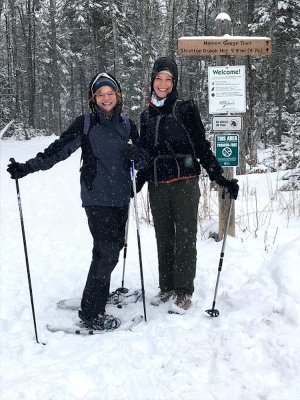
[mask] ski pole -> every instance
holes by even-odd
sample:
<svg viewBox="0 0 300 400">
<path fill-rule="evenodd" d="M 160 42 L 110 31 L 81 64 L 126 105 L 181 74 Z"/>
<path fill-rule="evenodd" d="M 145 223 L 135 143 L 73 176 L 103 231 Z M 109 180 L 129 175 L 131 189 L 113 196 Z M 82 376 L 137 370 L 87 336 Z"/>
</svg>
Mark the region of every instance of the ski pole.
<svg viewBox="0 0 300 400">
<path fill-rule="evenodd" d="M 127 254 L 128 240 L 128 236 L 129 222 L 129 218 L 130 204 L 129 202 L 128 212 L 128 216 L 125 228 L 125 239 L 124 243 L 123 260 L 123 265 L 122 280 L 121 287 L 124 288 L 124 283 L 125 267 Z"/>
<path fill-rule="evenodd" d="M 222 268 L 223 261 L 225 249 L 226 241 L 229 225 L 232 208 L 234 200 L 232 197 L 230 200 L 230 204 L 226 223 L 223 241 L 220 257 L 218 271 L 217 279 L 215 288 L 214 297 L 212 305 L 212 309 L 209 309 L 205 311 L 212 317 L 218 317 L 219 315 L 219 310 L 215 309 L 217 292 L 219 283 L 220 275 Z"/>
<path fill-rule="evenodd" d="M 136 178 L 135 173 L 134 162 L 135 161 L 131 160 L 131 173 L 133 186 L 134 200 L 135 215 L 136 223 L 137 234 L 138 250 L 139 257 L 140 271 L 141 280 L 142 294 L 143 303 L 144 315 L 145 322 L 147 322 L 146 312 L 145 297 L 144 283 L 143 274 L 142 259 L 141 246 L 140 235 L 139 224 L 139 220 L 137 204 Z"/>
<path fill-rule="evenodd" d="M 28 281 L 30 296 L 31 302 L 31 306 L 33 319 L 34 327 L 36 342 L 39 343 L 37 331 L 36 321 L 35 314 L 33 296 L 31 281 L 29 264 L 27 248 L 26 241 L 24 223 L 22 209 L 21 199 L 18 180 L 17 178 L 15 179 L 16 185 L 17 197 L 18 201 L 18 205 L 20 218 L 23 241 L 26 265 Z M 10 158 L 10 163 L 15 163 L 15 159 L 14 158 Z"/>
</svg>

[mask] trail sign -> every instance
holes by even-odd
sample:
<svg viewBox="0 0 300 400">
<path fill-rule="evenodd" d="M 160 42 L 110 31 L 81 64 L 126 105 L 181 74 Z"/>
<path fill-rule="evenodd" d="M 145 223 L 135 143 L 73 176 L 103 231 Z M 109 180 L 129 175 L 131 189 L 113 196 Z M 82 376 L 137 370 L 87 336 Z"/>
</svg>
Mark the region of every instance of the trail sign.
<svg viewBox="0 0 300 400">
<path fill-rule="evenodd" d="M 272 54 L 272 43 L 270 38 L 266 37 L 231 36 L 231 17 L 227 14 L 223 12 L 216 16 L 216 27 L 215 32 L 216 36 L 188 37 L 182 37 L 178 39 L 178 55 L 185 57 L 199 57 L 216 56 L 216 66 L 222 66 L 230 65 L 233 57 L 252 56 L 257 57 L 264 56 L 268 56 Z M 209 106 L 211 114 L 224 114 L 227 118 L 232 114 L 238 114 L 241 112 L 246 112 L 246 89 L 245 84 L 239 86 L 228 75 L 226 79 L 211 82 L 209 94 Z M 217 158 L 222 166 L 228 167 L 239 166 L 239 137 L 232 128 L 232 133 L 228 135 L 216 135 L 216 141 L 215 146 Z M 225 229 L 226 217 L 231 206 L 233 207 L 227 227 L 229 235 L 235 236 L 235 225 L 234 206 L 227 195 L 223 200 L 219 189 L 219 228 L 218 239 L 220 240 L 224 237 Z M 232 179 L 234 175 L 233 168 L 226 168 L 223 175 L 228 179 Z M 223 123 L 219 122 L 218 127 L 216 122 L 215 128 L 223 128 L 223 124 L 227 128 L 228 122 Z M 242 169 L 245 164 L 245 160 L 243 156 L 242 163 Z M 213 93 L 218 91 L 218 97 Z M 240 102 L 242 111 L 239 111 L 240 107 Z M 219 75 L 214 75 L 215 79 Z"/>
<path fill-rule="evenodd" d="M 213 116 L 212 119 L 212 130 L 215 131 L 241 131 L 242 129 L 242 116 L 224 116 L 220 115 L 222 116 Z"/>
<path fill-rule="evenodd" d="M 225 56 L 243 56 L 250 55 L 255 56 L 272 55 L 272 43 L 270 38 L 266 37 L 236 36 L 233 36 L 226 34 L 223 36 L 204 36 L 180 37 L 178 40 L 178 54 L 181 56 L 216 56 L 220 55 Z"/>
<path fill-rule="evenodd" d="M 208 79 L 209 101 L 209 114 L 228 113 L 226 112 L 235 113 L 246 113 L 246 94 L 245 71 L 245 65 L 240 66 L 226 66 L 208 67 Z"/>
<path fill-rule="evenodd" d="M 220 165 L 224 167 L 234 167 L 239 166 L 239 134 L 215 134 L 215 151 L 216 157 Z"/>
</svg>

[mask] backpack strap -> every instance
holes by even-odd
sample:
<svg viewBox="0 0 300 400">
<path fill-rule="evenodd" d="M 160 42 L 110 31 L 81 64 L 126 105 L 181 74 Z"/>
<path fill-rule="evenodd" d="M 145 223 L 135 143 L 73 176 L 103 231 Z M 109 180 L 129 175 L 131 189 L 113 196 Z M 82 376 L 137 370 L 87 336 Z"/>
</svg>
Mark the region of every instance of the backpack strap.
<svg viewBox="0 0 300 400">
<path fill-rule="evenodd" d="M 120 118 L 121 116 L 122 123 L 126 130 L 129 135 L 130 135 L 131 129 L 131 124 L 129 119 L 128 116 L 126 116 L 122 114 L 121 114 Z"/>
<path fill-rule="evenodd" d="M 185 132 L 187 134 L 188 138 L 189 141 L 192 148 L 194 157 L 195 157 L 195 147 L 193 141 L 192 141 L 190 133 L 188 129 L 184 124 L 181 116 L 179 112 L 178 113 L 178 109 L 177 105 L 183 102 L 182 101 L 177 99 L 174 104 L 172 110 L 172 114 L 174 118 Z"/>
<path fill-rule="evenodd" d="M 91 115 L 90 113 L 85 113 L 84 116 L 84 126 L 83 133 L 84 135 L 88 135 L 90 127 Z M 126 130 L 130 135 L 131 127 L 130 121 L 128 117 L 124 115 L 121 115 L 121 119 L 123 124 L 126 129 Z"/>
<path fill-rule="evenodd" d="M 91 117 L 90 113 L 84 113 L 84 120 L 83 135 L 86 136 L 88 135 L 90 127 L 90 123 Z M 82 152 L 81 154 L 80 163 L 80 167 L 82 166 L 83 158 Z"/>
<path fill-rule="evenodd" d="M 91 117 L 90 113 L 85 113 L 84 116 L 84 126 L 83 133 L 84 135 L 88 135 L 90 127 L 90 123 Z"/>
</svg>

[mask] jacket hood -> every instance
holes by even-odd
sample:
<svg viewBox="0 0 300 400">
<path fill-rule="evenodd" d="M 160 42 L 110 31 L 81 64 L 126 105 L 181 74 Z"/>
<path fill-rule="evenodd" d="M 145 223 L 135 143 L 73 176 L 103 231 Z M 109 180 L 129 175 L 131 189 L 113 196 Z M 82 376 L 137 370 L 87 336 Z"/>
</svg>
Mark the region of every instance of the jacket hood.
<svg viewBox="0 0 300 400">
<path fill-rule="evenodd" d="M 164 71 L 170 71 L 173 77 L 173 90 L 177 90 L 178 76 L 178 70 L 177 65 L 173 59 L 166 57 L 161 57 L 155 61 L 151 74 L 151 94 L 153 91 L 153 82 L 155 77 L 159 72 Z"/>
<path fill-rule="evenodd" d="M 156 60 L 153 66 L 153 68 L 151 74 L 151 79 L 150 88 L 151 96 L 154 91 L 153 86 L 153 84 L 155 77 L 159 72 L 164 71 L 170 71 L 173 77 L 173 87 L 172 92 L 167 95 L 167 103 L 174 101 L 178 96 L 177 88 L 178 78 L 178 70 L 176 62 L 172 59 L 168 57 L 161 57 Z"/>
</svg>

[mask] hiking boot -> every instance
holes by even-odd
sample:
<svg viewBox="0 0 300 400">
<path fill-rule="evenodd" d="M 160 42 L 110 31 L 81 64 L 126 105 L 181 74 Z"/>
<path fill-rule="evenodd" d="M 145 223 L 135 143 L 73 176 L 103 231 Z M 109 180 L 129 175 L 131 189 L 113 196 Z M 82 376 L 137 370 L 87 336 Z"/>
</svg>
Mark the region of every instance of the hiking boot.
<svg viewBox="0 0 300 400">
<path fill-rule="evenodd" d="M 107 304 L 111 304 L 116 305 L 121 303 L 124 302 L 126 295 L 127 294 L 129 290 L 127 288 L 121 287 L 117 289 L 109 294 L 109 298 L 108 299 Z"/>
<path fill-rule="evenodd" d="M 117 318 L 112 315 L 102 314 L 98 314 L 98 316 L 93 318 L 87 319 L 81 317 L 81 324 L 79 324 L 83 327 L 88 328 L 95 330 L 100 330 L 102 331 L 107 330 L 112 330 L 117 329 L 121 325 L 121 321 Z"/>
<path fill-rule="evenodd" d="M 174 291 L 172 290 L 168 291 L 164 291 L 166 292 L 161 291 L 155 296 L 151 299 L 150 304 L 154 306 L 159 306 L 160 304 L 168 302 L 170 298 L 174 295 Z"/>
<path fill-rule="evenodd" d="M 183 293 L 177 293 L 173 296 L 173 300 L 171 303 L 169 307 L 169 313 L 181 314 L 185 314 L 187 310 L 191 307 L 192 303 L 191 299 L 192 297 L 191 295 Z"/>
</svg>

